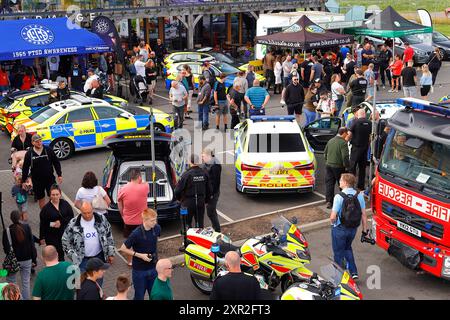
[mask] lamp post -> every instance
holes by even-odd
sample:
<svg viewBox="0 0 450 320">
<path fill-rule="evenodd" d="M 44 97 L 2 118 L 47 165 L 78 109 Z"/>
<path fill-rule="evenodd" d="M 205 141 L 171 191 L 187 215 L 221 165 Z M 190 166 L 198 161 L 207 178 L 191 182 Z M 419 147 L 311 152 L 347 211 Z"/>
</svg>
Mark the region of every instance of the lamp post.
<svg viewBox="0 0 450 320">
<path fill-rule="evenodd" d="M 152 179 L 153 193 L 154 205 L 154 209 L 157 213 L 157 201 L 156 182 L 156 173 L 155 152 L 155 141 L 154 132 L 155 134 L 154 127 L 154 120 L 153 107 L 151 103 L 150 106 L 150 125 L 151 145 L 151 151 L 152 171 Z"/>
</svg>

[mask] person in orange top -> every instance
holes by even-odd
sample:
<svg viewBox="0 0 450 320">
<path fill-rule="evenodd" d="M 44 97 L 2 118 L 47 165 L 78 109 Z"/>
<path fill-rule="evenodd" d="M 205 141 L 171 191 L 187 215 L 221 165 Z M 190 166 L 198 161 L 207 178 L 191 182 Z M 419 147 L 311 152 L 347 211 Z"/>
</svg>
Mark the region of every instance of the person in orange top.
<svg viewBox="0 0 450 320">
<path fill-rule="evenodd" d="M 3 65 L 0 68 L 0 95 L 2 95 L 4 93 L 9 91 L 9 87 L 10 85 L 8 75 Z"/>
<path fill-rule="evenodd" d="M 33 72 L 31 69 L 27 69 L 23 77 L 22 85 L 20 89 L 23 90 L 28 90 L 32 88 L 30 87 L 34 87 L 35 84 L 35 80 Z"/>
<path fill-rule="evenodd" d="M 403 63 L 399 54 L 395 54 L 395 61 L 387 68 L 391 70 L 392 74 L 392 89 L 387 92 L 398 92 L 399 82 L 399 80 L 403 66 Z"/>
</svg>

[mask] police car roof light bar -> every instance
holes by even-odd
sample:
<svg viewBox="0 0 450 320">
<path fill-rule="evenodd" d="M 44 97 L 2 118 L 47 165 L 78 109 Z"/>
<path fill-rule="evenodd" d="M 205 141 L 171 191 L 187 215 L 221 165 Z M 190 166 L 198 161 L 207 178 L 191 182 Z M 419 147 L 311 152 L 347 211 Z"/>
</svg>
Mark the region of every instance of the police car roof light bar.
<svg viewBox="0 0 450 320">
<path fill-rule="evenodd" d="M 445 116 L 450 116 L 450 102 L 436 104 L 428 101 L 414 98 L 399 98 L 396 102 L 408 108 L 427 111 L 444 115 Z"/>
<path fill-rule="evenodd" d="M 268 116 L 264 115 L 260 116 L 258 115 L 249 116 L 252 121 L 293 121 L 295 120 L 295 116 L 291 115 L 281 116 Z"/>
</svg>

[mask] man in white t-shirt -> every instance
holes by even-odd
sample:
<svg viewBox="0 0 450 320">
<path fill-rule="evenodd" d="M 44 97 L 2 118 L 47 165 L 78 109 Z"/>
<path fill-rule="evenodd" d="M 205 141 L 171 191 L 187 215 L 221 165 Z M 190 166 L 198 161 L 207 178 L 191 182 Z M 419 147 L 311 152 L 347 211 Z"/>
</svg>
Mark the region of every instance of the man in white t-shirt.
<svg viewBox="0 0 450 320">
<path fill-rule="evenodd" d="M 100 215 L 94 212 L 92 206 L 89 202 L 83 202 L 80 208 L 81 214 L 71 220 L 66 228 L 62 237 L 62 243 L 65 254 L 75 265 L 79 265 L 80 271 L 83 272 L 86 270 L 86 265 L 89 259 L 96 257 L 100 259 L 104 262 L 112 263 L 115 255 L 115 247 L 114 240 L 112 236 L 111 226 L 104 215 Z"/>
<path fill-rule="evenodd" d="M 145 75 L 146 64 L 143 56 L 141 55 L 139 55 L 137 60 L 135 61 L 134 65 L 136 70 L 136 74 L 142 76 L 144 79 L 146 74 Z"/>
<path fill-rule="evenodd" d="M 172 81 L 171 85 L 171 89 L 169 91 L 169 100 L 171 101 L 174 115 L 178 115 L 177 116 L 178 121 L 174 124 L 176 128 L 183 128 L 184 110 L 184 106 L 187 101 L 188 94 L 184 86 L 180 85 L 178 81 Z"/>
<path fill-rule="evenodd" d="M 92 89 L 92 84 L 93 80 L 97 79 L 98 81 L 98 77 L 95 73 L 95 71 L 93 68 L 89 68 L 87 74 L 88 72 L 88 78 L 85 83 L 83 89 L 85 93 L 89 90 Z"/>
</svg>

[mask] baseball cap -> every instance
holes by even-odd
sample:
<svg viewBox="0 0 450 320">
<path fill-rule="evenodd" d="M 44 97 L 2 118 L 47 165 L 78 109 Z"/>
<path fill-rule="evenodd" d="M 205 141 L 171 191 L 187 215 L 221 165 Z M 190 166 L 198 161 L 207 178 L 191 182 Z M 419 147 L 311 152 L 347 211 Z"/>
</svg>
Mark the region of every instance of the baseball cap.
<svg viewBox="0 0 450 320">
<path fill-rule="evenodd" d="M 34 134 L 32 137 L 32 142 L 35 142 L 43 139 L 42 138 L 39 134 Z"/>
<path fill-rule="evenodd" d="M 316 83 L 318 83 L 322 81 L 318 78 L 317 78 L 313 81 Z"/>
<path fill-rule="evenodd" d="M 90 259 L 89 259 L 86 265 L 86 271 L 90 271 L 105 270 L 109 268 L 111 264 L 105 263 L 100 259 L 95 257 Z"/>
<path fill-rule="evenodd" d="M 89 68 L 88 71 L 89 72 L 95 73 L 95 69 L 93 68 Z"/>
</svg>

